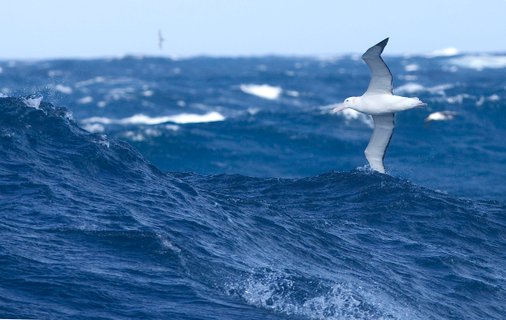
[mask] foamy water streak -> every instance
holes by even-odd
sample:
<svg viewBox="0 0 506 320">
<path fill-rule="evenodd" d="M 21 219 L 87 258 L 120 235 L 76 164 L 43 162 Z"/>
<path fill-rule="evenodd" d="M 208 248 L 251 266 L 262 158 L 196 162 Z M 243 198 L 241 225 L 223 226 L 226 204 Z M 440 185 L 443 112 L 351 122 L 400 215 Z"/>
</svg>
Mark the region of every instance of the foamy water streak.
<svg viewBox="0 0 506 320">
<path fill-rule="evenodd" d="M 472 69 L 479 71 L 486 69 L 497 69 L 506 68 L 506 56 L 502 55 L 501 56 L 489 55 L 469 55 L 461 57 L 450 60 L 450 63 L 456 66 L 461 67 Z"/>
<path fill-rule="evenodd" d="M 58 84 L 53 88 L 57 91 L 64 94 L 72 94 L 73 90 L 71 87 L 60 84 Z"/>
<path fill-rule="evenodd" d="M 202 123 L 224 121 L 226 118 L 221 114 L 217 112 L 210 112 L 202 115 L 185 113 L 169 116 L 152 117 L 142 114 L 137 114 L 130 117 L 119 119 L 115 119 L 104 117 L 91 117 L 80 121 L 85 124 L 104 124 L 109 125 L 109 124 L 132 125 L 155 125 L 170 122 L 179 124 Z"/>
<path fill-rule="evenodd" d="M 450 84 L 445 84 L 437 85 L 430 87 L 426 87 L 418 83 L 413 82 L 409 82 L 394 89 L 395 94 L 410 94 L 424 92 L 428 92 L 432 94 L 446 95 L 445 91 L 454 87 L 454 85 Z"/>
<path fill-rule="evenodd" d="M 270 100 L 274 100 L 278 99 L 282 92 L 282 87 L 272 86 L 265 84 L 260 85 L 254 84 L 243 84 L 239 86 L 242 92 L 249 94 L 254 95 L 258 97 Z"/>
<path fill-rule="evenodd" d="M 427 122 L 436 121 L 446 121 L 453 120 L 454 118 L 457 114 L 457 112 L 453 111 L 441 111 L 437 112 L 434 112 L 430 114 L 426 117 L 424 121 L 427 123 Z"/>
<path fill-rule="evenodd" d="M 446 47 L 448 48 L 438 49 L 440 50 L 435 50 L 425 56 L 432 57 L 449 57 L 454 56 L 460 54 L 459 50 L 453 47 Z"/>
</svg>

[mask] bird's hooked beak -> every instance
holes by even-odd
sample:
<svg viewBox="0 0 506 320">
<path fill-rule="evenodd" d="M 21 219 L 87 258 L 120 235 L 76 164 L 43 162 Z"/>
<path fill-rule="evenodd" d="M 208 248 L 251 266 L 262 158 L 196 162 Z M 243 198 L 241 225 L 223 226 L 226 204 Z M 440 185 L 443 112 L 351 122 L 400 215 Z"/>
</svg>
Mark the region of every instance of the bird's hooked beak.
<svg viewBox="0 0 506 320">
<path fill-rule="evenodd" d="M 345 109 L 348 108 L 344 103 L 338 103 L 340 104 L 336 104 L 334 108 L 331 111 L 331 113 L 336 113 L 340 112 Z"/>
</svg>

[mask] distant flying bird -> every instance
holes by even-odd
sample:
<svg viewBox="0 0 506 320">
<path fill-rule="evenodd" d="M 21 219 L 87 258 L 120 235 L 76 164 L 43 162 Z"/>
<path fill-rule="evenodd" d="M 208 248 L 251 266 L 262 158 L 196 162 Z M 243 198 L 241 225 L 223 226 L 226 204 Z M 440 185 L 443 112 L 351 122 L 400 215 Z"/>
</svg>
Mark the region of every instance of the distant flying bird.
<svg viewBox="0 0 506 320">
<path fill-rule="evenodd" d="M 158 45 L 160 50 L 164 49 L 163 48 L 163 43 L 165 40 L 165 38 L 163 37 L 161 29 L 159 29 L 158 32 Z"/>
<path fill-rule="evenodd" d="M 367 90 L 361 97 L 349 97 L 345 99 L 343 103 L 333 109 L 333 112 L 338 112 L 348 108 L 371 115 L 374 122 L 374 129 L 368 145 L 365 150 L 365 155 L 372 169 L 381 173 L 385 173 L 383 160 L 393 132 L 394 124 L 394 114 L 393 113 L 427 105 L 417 98 L 411 98 L 393 95 L 393 77 L 388 67 L 380 56 L 388 42 L 389 38 L 387 38 L 368 49 L 362 56 L 362 58 L 368 66 L 371 72 L 371 79 Z"/>
</svg>

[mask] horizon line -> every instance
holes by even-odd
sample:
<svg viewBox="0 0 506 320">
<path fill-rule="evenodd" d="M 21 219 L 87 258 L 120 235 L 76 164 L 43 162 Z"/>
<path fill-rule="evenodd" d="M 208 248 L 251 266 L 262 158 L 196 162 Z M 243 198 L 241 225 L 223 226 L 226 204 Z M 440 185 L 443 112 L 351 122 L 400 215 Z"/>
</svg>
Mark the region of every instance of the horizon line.
<svg viewBox="0 0 506 320">
<path fill-rule="evenodd" d="M 147 58 L 159 58 L 175 60 L 187 60 L 203 58 L 218 59 L 222 58 L 227 59 L 267 58 L 268 57 L 320 59 L 337 59 L 347 57 L 355 58 L 360 57 L 363 53 L 316 53 L 312 54 L 282 53 L 234 54 L 218 54 L 208 53 L 186 54 L 179 54 L 129 53 L 113 55 L 114 54 L 94 55 L 69 55 L 65 56 L 61 55 L 34 57 L 0 57 L 0 61 L 4 62 L 13 61 L 34 62 L 41 61 L 64 60 L 112 60 L 130 58 L 144 59 Z M 383 53 L 382 57 L 419 57 L 424 58 L 451 57 L 467 55 L 505 55 L 506 51 L 461 51 L 453 47 L 450 47 L 430 52 Z"/>
</svg>

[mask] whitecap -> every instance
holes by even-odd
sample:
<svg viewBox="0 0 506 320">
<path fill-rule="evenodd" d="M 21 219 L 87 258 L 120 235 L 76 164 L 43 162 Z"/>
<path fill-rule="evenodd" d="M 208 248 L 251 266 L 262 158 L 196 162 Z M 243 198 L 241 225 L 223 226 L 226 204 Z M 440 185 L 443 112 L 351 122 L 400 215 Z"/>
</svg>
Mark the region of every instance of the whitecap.
<svg viewBox="0 0 506 320">
<path fill-rule="evenodd" d="M 476 102 L 475 105 L 479 107 L 481 107 L 485 102 L 485 97 L 481 96 L 480 97 Z"/>
<path fill-rule="evenodd" d="M 425 90 L 426 89 L 424 86 L 417 83 L 407 83 L 403 85 L 398 87 L 395 89 L 396 93 L 410 93 L 421 92 Z"/>
<path fill-rule="evenodd" d="M 467 68 L 472 69 L 479 71 L 486 69 L 497 69 L 506 68 L 506 56 L 502 55 L 501 56 L 497 55 L 469 55 L 450 60 L 450 63 L 455 66 Z"/>
<path fill-rule="evenodd" d="M 80 121 L 83 123 L 93 123 L 110 124 L 115 123 L 116 120 L 105 117 L 89 117 L 91 118 L 87 118 Z"/>
<path fill-rule="evenodd" d="M 491 101 L 496 102 L 494 101 L 499 101 L 500 99 L 500 98 L 497 94 L 493 94 L 487 98 L 489 99 L 487 100 Z"/>
<path fill-rule="evenodd" d="M 457 66 L 453 65 L 449 66 L 443 66 L 442 69 L 443 71 L 448 72 L 454 73 L 458 71 L 460 69 Z"/>
<path fill-rule="evenodd" d="M 318 285 L 318 289 L 302 296 L 297 293 L 302 284 L 299 279 L 276 272 L 272 272 L 262 275 L 251 275 L 247 278 L 225 284 L 228 294 L 238 295 L 248 304 L 287 315 L 291 318 L 326 319 L 383 319 L 382 314 L 389 315 L 385 318 L 397 318 L 418 319 L 417 313 L 398 303 L 383 292 L 370 288 L 358 282 L 351 283 L 343 281 L 336 282 L 317 280 L 308 283 Z"/>
<path fill-rule="evenodd" d="M 140 142 L 145 140 L 145 136 L 140 133 L 135 132 L 131 131 L 128 131 L 124 133 L 124 136 L 132 140 L 133 141 Z"/>
<path fill-rule="evenodd" d="M 451 104 L 457 104 L 461 105 L 464 101 L 464 99 L 470 99 L 474 98 L 474 97 L 468 94 L 456 94 L 458 95 L 448 97 L 444 100 L 448 103 Z"/>
<path fill-rule="evenodd" d="M 43 98 L 42 96 L 38 96 L 36 97 L 30 97 L 24 98 L 22 99 L 25 105 L 32 108 L 38 109 L 40 108 L 40 104 Z"/>
<path fill-rule="evenodd" d="M 86 96 L 77 100 L 77 103 L 82 104 L 88 104 L 92 102 L 93 102 L 93 98 L 90 96 Z"/>
<path fill-rule="evenodd" d="M 260 113 L 260 109 L 258 108 L 249 108 L 246 110 L 248 114 L 253 116 L 257 114 L 259 111 Z"/>
<path fill-rule="evenodd" d="M 82 120 L 83 123 L 119 124 L 124 125 L 155 125 L 170 122 L 179 124 L 202 123 L 224 121 L 226 118 L 218 112 L 210 112 L 202 115 L 185 113 L 169 116 L 152 117 L 142 114 L 137 114 L 130 117 L 119 119 L 113 119 L 105 117 L 92 117 Z"/>
<path fill-rule="evenodd" d="M 406 74 L 402 75 L 399 75 L 399 78 L 406 81 L 414 81 L 418 79 L 418 76 L 413 74 Z"/>
<path fill-rule="evenodd" d="M 436 94 L 444 95 L 446 94 L 445 91 L 454 87 L 454 85 L 450 84 L 440 84 L 442 85 L 437 85 L 432 87 L 426 88 L 427 91 L 431 93 Z"/>
<path fill-rule="evenodd" d="M 160 241 L 161 246 L 165 249 L 168 250 L 172 251 L 176 253 L 180 253 L 182 251 L 178 247 L 171 242 L 164 236 L 157 234 L 156 235 Z"/>
<path fill-rule="evenodd" d="M 409 64 L 404 67 L 405 71 L 410 72 L 418 71 L 419 70 L 419 66 L 416 64 Z"/>
<path fill-rule="evenodd" d="M 61 84 L 57 84 L 55 87 L 55 90 L 64 94 L 70 94 L 74 91 L 73 90 L 71 87 L 62 85 Z"/>
<path fill-rule="evenodd" d="M 179 124 L 198 123 L 217 122 L 224 121 L 226 118 L 221 114 L 217 112 L 210 112 L 203 115 L 195 114 L 188 114 L 184 113 L 179 115 L 172 116 L 169 121 L 172 122 Z"/>
<path fill-rule="evenodd" d="M 452 84 L 444 84 L 438 85 L 431 87 L 426 87 L 420 84 L 412 82 L 410 82 L 398 87 L 393 91 L 398 94 L 411 94 L 419 92 L 428 92 L 432 94 L 446 95 L 445 91 L 454 87 Z"/>
<path fill-rule="evenodd" d="M 70 111 L 68 110 L 64 112 L 63 117 L 68 120 L 71 121 L 73 121 L 74 120 L 73 115 L 74 114 Z"/>
<path fill-rule="evenodd" d="M 151 90 L 146 90 L 142 92 L 143 96 L 148 97 L 149 97 L 153 96 L 154 92 Z"/>
<path fill-rule="evenodd" d="M 131 87 L 117 87 L 119 88 L 114 88 L 110 90 L 107 94 L 105 98 L 107 101 L 111 101 L 111 100 L 115 101 L 124 100 L 132 100 L 134 97 L 133 93 L 135 92 L 135 88 Z"/>
<path fill-rule="evenodd" d="M 286 91 L 286 93 L 288 96 L 295 97 L 299 97 L 300 95 L 301 94 L 297 91 L 293 90 L 290 90 Z"/>
<path fill-rule="evenodd" d="M 453 120 L 454 118 L 457 114 L 457 112 L 451 111 L 440 111 L 438 112 L 434 112 L 430 114 L 426 117 L 424 121 L 426 122 L 437 121 L 446 121 Z"/>
<path fill-rule="evenodd" d="M 111 147 L 110 146 L 110 142 L 108 140 L 106 135 L 104 134 L 105 135 L 100 135 L 100 140 L 98 141 L 97 142 L 101 145 L 107 148 Z"/>
<path fill-rule="evenodd" d="M 487 97 L 481 96 L 480 97 L 476 102 L 475 105 L 479 107 L 483 106 L 486 101 L 492 102 L 496 102 L 500 100 L 500 98 L 497 94 L 493 94 Z"/>
<path fill-rule="evenodd" d="M 63 75 L 63 71 L 59 70 L 49 70 L 47 73 L 48 77 L 56 77 L 61 76 Z"/>
<path fill-rule="evenodd" d="M 448 57 L 457 55 L 460 53 L 459 50 L 453 47 L 447 47 L 449 48 L 438 49 L 440 50 L 435 50 L 428 54 L 427 55 L 427 56 L 432 57 Z"/>
<path fill-rule="evenodd" d="M 165 129 L 173 131 L 177 131 L 181 128 L 177 125 L 174 125 L 168 124 L 164 126 L 165 128 Z"/>
<path fill-rule="evenodd" d="M 97 77 L 91 79 L 80 81 L 76 83 L 75 82 L 75 87 L 77 88 L 85 86 L 89 86 L 89 85 L 97 83 L 101 83 L 105 82 L 106 79 L 105 78 L 101 76 L 97 76 Z"/>
<path fill-rule="evenodd" d="M 141 124 L 154 125 L 163 123 L 167 122 L 171 122 L 179 124 L 198 123 L 221 121 L 225 119 L 220 113 L 216 112 L 211 112 L 203 115 L 182 113 L 180 114 L 171 116 L 151 117 L 147 116 L 143 114 L 139 114 L 126 118 L 119 120 L 119 124 Z"/>
<path fill-rule="evenodd" d="M 256 84 L 241 84 L 240 87 L 241 91 L 245 93 L 257 96 L 265 99 L 274 100 L 278 99 L 282 92 L 282 88 L 280 87 L 267 85 L 267 84 L 258 85 Z"/>
<path fill-rule="evenodd" d="M 154 129 L 150 128 L 149 128 L 145 130 L 144 129 L 144 133 L 148 136 L 150 136 L 157 137 L 162 135 L 162 132 L 159 130 Z"/>
<path fill-rule="evenodd" d="M 100 133 L 105 131 L 105 129 L 103 125 L 98 123 L 91 123 L 83 125 L 83 129 L 84 129 L 89 132 L 94 133 Z"/>
</svg>

